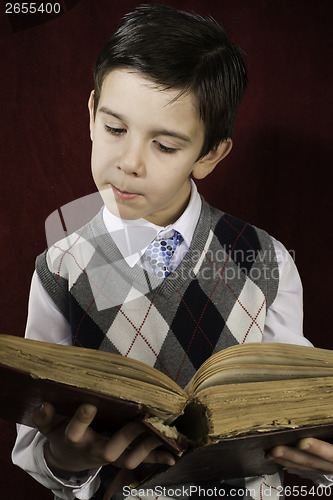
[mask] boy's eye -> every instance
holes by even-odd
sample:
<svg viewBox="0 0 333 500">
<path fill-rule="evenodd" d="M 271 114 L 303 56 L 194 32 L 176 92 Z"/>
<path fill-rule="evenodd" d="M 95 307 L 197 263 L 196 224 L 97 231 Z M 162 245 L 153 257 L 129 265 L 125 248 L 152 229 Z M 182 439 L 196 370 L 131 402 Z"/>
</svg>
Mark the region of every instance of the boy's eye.
<svg viewBox="0 0 333 500">
<path fill-rule="evenodd" d="M 106 131 L 107 132 L 113 135 L 117 136 L 122 135 L 125 131 L 126 133 L 126 129 L 122 128 L 111 127 L 107 125 L 104 126 Z"/>
<path fill-rule="evenodd" d="M 175 153 L 178 150 L 175 148 L 168 147 L 164 145 L 157 141 L 154 141 L 154 143 L 159 150 L 164 153 L 171 154 Z"/>
</svg>

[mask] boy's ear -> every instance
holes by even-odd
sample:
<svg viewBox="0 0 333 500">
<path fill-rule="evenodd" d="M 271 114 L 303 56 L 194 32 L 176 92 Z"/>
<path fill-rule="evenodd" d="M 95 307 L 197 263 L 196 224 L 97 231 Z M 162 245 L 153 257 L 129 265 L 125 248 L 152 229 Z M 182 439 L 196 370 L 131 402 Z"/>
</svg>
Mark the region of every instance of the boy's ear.
<svg viewBox="0 0 333 500">
<path fill-rule="evenodd" d="M 229 154 L 233 145 L 232 140 L 233 139 L 229 138 L 221 142 L 217 148 L 212 150 L 204 157 L 197 161 L 192 172 L 193 177 L 197 179 L 202 179 L 212 172 L 218 163 Z"/>
<path fill-rule="evenodd" d="M 90 94 L 90 96 L 88 102 L 89 115 L 90 119 L 89 121 L 90 133 L 91 140 L 93 140 L 93 132 L 95 124 L 94 111 L 94 90 L 92 90 Z"/>
</svg>

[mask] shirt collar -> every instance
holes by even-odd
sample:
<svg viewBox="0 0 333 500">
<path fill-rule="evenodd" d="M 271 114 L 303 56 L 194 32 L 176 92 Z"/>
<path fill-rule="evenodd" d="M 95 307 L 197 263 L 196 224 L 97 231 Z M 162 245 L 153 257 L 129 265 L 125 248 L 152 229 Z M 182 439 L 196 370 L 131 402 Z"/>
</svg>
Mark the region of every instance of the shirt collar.
<svg viewBox="0 0 333 500">
<path fill-rule="evenodd" d="M 191 179 L 191 195 L 189 203 L 181 216 L 176 222 L 165 227 L 158 226 L 142 218 L 135 220 L 130 220 L 122 219 L 114 215 L 104 206 L 103 217 L 104 223 L 108 232 L 114 241 L 126 262 L 131 267 L 137 264 L 151 242 L 158 236 L 163 237 L 168 235 L 171 231 L 176 230 L 181 234 L 187 249 L 190 246 L 197 223 L 200 215 L 202 202 L 195 183 Z"/>
</svg>

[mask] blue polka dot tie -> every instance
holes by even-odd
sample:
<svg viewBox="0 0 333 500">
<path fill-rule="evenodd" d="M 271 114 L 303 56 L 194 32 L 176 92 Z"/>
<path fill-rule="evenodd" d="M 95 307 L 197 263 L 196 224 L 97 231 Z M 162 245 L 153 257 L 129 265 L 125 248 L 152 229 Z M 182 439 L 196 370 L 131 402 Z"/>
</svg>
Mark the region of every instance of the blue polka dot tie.
<svg viewBox="0 0 333 500">
<path fill-rule="evenodd" d="M 176 249 L 180 242 L 181 236 L 179 232 L 175 231 L 171 237 L 167 238 L 158 238 L 153 241 L 148 247 L 145 253 L 145 258 L 149 263 L 152 269 L 153 273 L 157 276 L 161 278 L 167 277 L 170 273 L 169 267 L 170 261 Z"/>
</svg>

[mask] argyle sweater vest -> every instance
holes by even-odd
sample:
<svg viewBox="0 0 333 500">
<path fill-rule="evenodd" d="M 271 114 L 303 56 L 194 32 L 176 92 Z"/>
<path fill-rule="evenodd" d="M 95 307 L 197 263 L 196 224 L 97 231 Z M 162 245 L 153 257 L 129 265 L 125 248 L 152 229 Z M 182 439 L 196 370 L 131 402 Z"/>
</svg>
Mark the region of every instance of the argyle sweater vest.
<svg viewBox="0 0 333 500">
<path fill-rule="evenodd" d="M 37 258 L 36 269 L 42 284 L 71 326 L 73 345 L 113 352 L 138 359 L 153 366 L 166 374 L 184 388 L 201 364 L 215 352 L 235 344 L 249 342 L 261 342 L 267 309 L 275 299 L 278 290 L 279 276 L 275 253 L 271 238 L 266 232 L 213 208 L 202 199 L 202 209 L 190 248 L 177 268 L 165 280 L 149 274 L 138 265 L 131 268 L 127 265 L 104 225 L 102 211 L 89 223 L 68 237 L 57 243 Z M 251 484 L 255 481 L 257 491 L 270 480 L 277 487 L 279 483 L 275 475 L 264 478 L 249 480 Z M 241 489 L 249 486 L 244 479 L 227 484 L 237 484 Z M 231 498 L 244 498 L 240 493 L 238 497 L 231 493 Z M 257 498 L 253 492 L 245 498 Z"/>
</svg>

